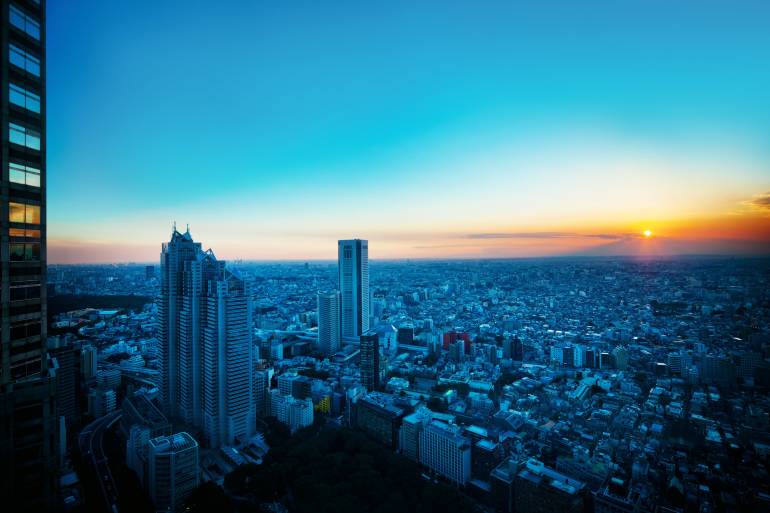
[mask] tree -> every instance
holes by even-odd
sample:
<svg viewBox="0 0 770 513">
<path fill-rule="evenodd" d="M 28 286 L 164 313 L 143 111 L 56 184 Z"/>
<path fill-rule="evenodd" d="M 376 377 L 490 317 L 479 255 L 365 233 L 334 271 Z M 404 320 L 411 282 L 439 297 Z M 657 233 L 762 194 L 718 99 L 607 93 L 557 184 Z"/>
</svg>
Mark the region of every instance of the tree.
<svg viewBox="0 0 770 513">
<path fill-rule="evenodd" d="M 220 487 L 213 482 L 209 481 L 197 487 L 190 495 L 185 503 L 185 511 L 189 513 L 205 513 L 209 512 L 224 513 L 229 513 L 234 511 L 231 501 Z"/>
</svg>

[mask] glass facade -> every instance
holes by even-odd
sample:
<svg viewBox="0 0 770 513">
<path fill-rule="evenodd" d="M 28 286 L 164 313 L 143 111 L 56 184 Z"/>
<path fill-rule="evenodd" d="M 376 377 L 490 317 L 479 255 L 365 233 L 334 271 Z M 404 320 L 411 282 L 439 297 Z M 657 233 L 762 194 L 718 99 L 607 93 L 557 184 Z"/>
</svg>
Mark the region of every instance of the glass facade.
<svg viewBox="0 0 770 513">
<path fill-rule="evenodd" d="M 9 16 L 10 24 L 24 32 L 31 37 L 37 40 L 40 40 L 40 25 L 33 17 L 28 15 L 15 5 L 11 4 L 9 10 Z"/>
<path fill-rule="evenodd" d="M 11 83 L 9 86 L 9 101 L 13 104 L 26 109 L 37 114 L 40 114 L 40 97 L 36 94 L 18 85 Z"/>
<path fill-rule="evenodd" d="M 0 495 L 13 498 L 18 511 L 55 511 L 58 476 L 58 416 L 55 379 L 46 349 L 46 259 L 45 186 L 46 182 L 45 101 L 45 0 L 0 0 L 0 27 L 4 49 L 0 59 L 3 72 L 0 79 L 2 109 L 0 167 L 0 412 L 0 475 Z"/>
<path fill-rule="evenodd" d="M 35 76 L 40 77 L 40 60 L 36 57 L 24 50 L 13 44 L 9 44 L 9 62 L 13 65 Z"/>
</svg>

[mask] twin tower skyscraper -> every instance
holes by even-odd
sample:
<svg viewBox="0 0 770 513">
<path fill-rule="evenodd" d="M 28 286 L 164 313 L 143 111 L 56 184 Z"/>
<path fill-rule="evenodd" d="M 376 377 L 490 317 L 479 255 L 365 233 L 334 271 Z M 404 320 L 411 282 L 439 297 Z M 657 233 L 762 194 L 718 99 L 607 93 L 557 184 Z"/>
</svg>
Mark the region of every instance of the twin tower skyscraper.
<svg viewBox="0 0 770 513">
<path fill-rule="evenodd" d="M 334 354 L 339 348 L 341 340 L 354 342 L 358 342 L 361 335 L 369 331 L 370 307 L 369 279 L 368 240 L 353 239 L 338 241 L 338 290 L 318 293 L 318 341 L 321 352 L 328 355 Z"/>
<path fill-rule="evenodd" d="M 166 414 L 200 428 L 209 446 L 215 447 L 246 440 L 255 434 L 256 408 L 253 385 L 252 300 L 242 277 L 216 258 L 211 250 L 203 251 L 200 243 L 194 242 L 189 232 L 181 233 L 174 228 L 170 241 L 163 244 L 161 254 L 161 293 L 159 299 L 159 331 L 161 351 L 161 394 Z"/>
</svg>

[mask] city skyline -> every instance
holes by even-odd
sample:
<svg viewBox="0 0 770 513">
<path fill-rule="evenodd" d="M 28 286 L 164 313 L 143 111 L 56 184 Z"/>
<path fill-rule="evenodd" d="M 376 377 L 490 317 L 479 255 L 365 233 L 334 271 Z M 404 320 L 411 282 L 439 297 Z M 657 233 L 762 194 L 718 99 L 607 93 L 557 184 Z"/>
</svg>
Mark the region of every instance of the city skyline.
<svg viewBox="0 0 770 513">
<path fill-rule="evenodd" d="M 770 97 L 770 75 L 765 64 L 770 38 L 762 22 L 769 8 L 758 1 L 735 5 L 683 3 L 660 11 L 654 5 L 617 7 L 594 1 L 578 10 L 566 3 L 548 7 L 501 5 L 485 10 L 426 3 L 419 6 L 274 6 L 245 3 L 214 11 L 202 4 L 152 6 L 153 17 L 144 16 L 150 4 L 140 1 L 118 6 L 83 0 L 75 5 L 50 5 L 48 16 L 50 47 L 48 125 L 53 136 L 47 150 L 51 168 L 48 218 L 50 263 L 157 261 L 157 248 L 173 222 L 186 223 L 225 260 L 334 259 L 332 241 L 355 236 L 379 241 L 372 258 L 487 258 L 598 254 L 766 254 L 770 252 Z"/>
<path fill-rule="evenodd" d="M 6 510 L 70 512 L 525 513 L 770 512 L 770 89 L 768 4 L 753 1 L 695 0 L 617 4 L 607 1 L 493 2 L 474 6 L 449 2 L 227 2 L 131 2 L 0 0 L 0 107 L 0 483 Z"/>
</svg>

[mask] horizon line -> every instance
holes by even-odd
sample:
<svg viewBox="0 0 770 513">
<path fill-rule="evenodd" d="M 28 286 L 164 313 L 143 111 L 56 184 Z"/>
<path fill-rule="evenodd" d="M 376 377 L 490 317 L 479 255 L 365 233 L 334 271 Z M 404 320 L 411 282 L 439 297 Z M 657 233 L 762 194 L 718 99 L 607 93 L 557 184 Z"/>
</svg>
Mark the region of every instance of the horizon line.
<svg viewBox="0 0 770 513">
<path fill-rule="evenodd" d="M 770 259 L 770 252 L 766 253 L 747 254 L 735 253 L 687 253 L 665 254 L 630 254 L 604 255 L 583 255 L 577 254 L 530 256 L 471 257 L 400 257 L 368 259 L 371 262 L 442 261 L 487 261 L 561 259 L 602 259 L 606 260 L 613 259 L 658 260 L 688 258 L 686 259 L 700 258 L 745 259 Z M 335 263 L 338 259 L 321 259 L 317 258 L 301 259 L 292 258 L 276 259 L 221 259 L 217 260 L 229 263 L 237 262 L 242 263 Z M 148 261 L 99 261 L 97 262 L 47 262 L 47 266 L 116 265 L 160 265 L 160 262 Z"/>
</svg>

